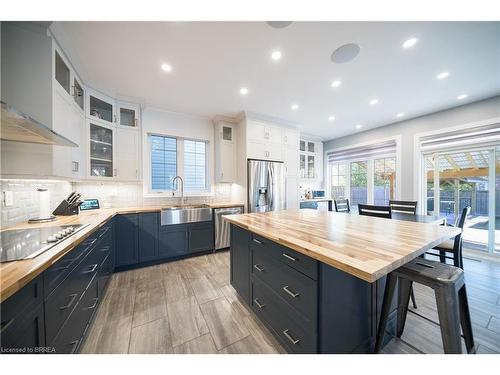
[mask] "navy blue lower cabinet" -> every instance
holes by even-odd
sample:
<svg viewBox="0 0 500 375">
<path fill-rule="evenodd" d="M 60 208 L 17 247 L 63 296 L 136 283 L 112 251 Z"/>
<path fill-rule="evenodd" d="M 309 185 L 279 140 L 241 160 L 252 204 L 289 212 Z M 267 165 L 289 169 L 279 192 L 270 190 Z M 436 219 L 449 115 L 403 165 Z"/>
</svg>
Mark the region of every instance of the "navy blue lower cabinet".
<svg viewBox="0 0 500 375">
<path fill-rule="evenodd" d="M 241 297 L 248 303 L 250 302 L 250 277 L 251 269 L 249 244 L 251 240 L 251 233 L 235 225 L 231 225 L 230 234 L 231 238 L 230 255 L 230 280 L 231 284 Z"/>
<path fill-rule="evenodd" d="M 159 243 L 158 250 L 159 258 L 171 258 L 175 257 L 186 256 L 188 252 L 188 230 L 186 224 L 178 224 L 176 225 L 160 226 L 159 235 Z"/>
<path fill-rule="evenodd" d="M 208 222 L 193 223 L 188 225 L 188 251 L 191 253 L 204 251 L 213 250 L 214 246 L 213 227 L 213 221 L 206 221 Z"/>
<path fill-rule="evenodd" d="M 374 346 L 384 288 L 384 278 L 370 284 L 349 274 L 289 249 L 234 225 L 231 225 L 231 284 L 289 353 L 372 353 Z M 388 323 L 389 332 L 387 340 L 393 336 L 397 310 L 395 304 Z"/>
<path fill-rule="evenodd" d="M 139 262 L 145 262 L 157 259 L 159 257 L 158 250 L 158 242 L 159 220 L 159 214 L 156 212 L 149 213 L 143 213 L 139 215 L 138 241 L 139 251 Z"/>
<path fill-rule="evenodd" d="M 43 299 L 43 285 L 42 276 L 39 276 L 32 281 L 15 294 L 2 303 L 0 307 L 1 311 L 0 345 L 1 353 L 38 353 L 40 348 L 45 347 L 46 343 L 45 334 L 45 321 Z"/>
<path fill-rule="evenodd" d="M 117 267 L 128 266 L 139 263 L 138 234 L 139 214 L 124 214 L 115 216 L 115 264 Z"/>
</svg>

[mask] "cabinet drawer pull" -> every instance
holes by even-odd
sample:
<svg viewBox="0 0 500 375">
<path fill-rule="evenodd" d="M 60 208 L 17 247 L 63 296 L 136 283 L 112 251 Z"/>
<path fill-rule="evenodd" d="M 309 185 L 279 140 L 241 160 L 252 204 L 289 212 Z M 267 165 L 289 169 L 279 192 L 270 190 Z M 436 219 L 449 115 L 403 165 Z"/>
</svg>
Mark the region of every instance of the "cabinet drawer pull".
<svg viewBox="0 0 500 375">
<path fill-rule="evenodd" d="M 264 268 L 258 267 L 260 266 L 256 264 L 255 263 L 254 268 L 260 272 L 263 272 L 264 270 Z"/>
<path fill-rule="evenodd" d="M 64 310 L 70 308 L 73 304 L 75 300 L 78 295 L 79 294 L 71 294 L 70 296 L 69 294 L 70 299 L 69 303 L 65 306 L 59 307 L 60 310 Z"/>
<path fill-rule="evenodd" d="M 110 246 L 105 246 L 99 250 L 102 252 L 108 252 L 110 250 Z"/>
<path fill-rule="evenodd" d="M 77 346 L 77 344 L 78 344 L 80 340 L 76 340 L 74 341 L 73 341 L 67 344 L 72 347 L 72 348 L 70 352 L 70 354 L 74 354 L 76 350 Z"/>
<path fill-rule="evenodd" d="M 12 323 L 15 320 L 13 319 L 9 319 L 11 320 L 3 321 L 1 322 L 0 329 L 0 333 L 7 329 Z"/>
<path fill-rule="evenodd" d="M 298 260 L 298 259 L 291 256 L 285 253 L 281 254 L 286 258 L 294 262 Z"/>
<path fill-rule="evenodd" d="M 257 306 L 257 307 L 261 309 L 265 307 L 265 304 L 260 304 L 257 298 L 253 300 L 255 301 L 254 302 Z"/>
<path fill-rule="evenodd" d="M 91 273 L 95 271 L 98 265 L 99 264 L 95 264 L 88 267 L 90 268 L 86 271 L 82 272 L 82 274 L 86 274 Z"/>
<path fill-rule="evenodd" d="M 95 308 L 98 302 L 98 298 L 95 298 L 93 299 L 94 301 L 93 305 L 85 308 L 83 309 L 87 310 L 91 310 Z"/>
<path fill-rule="evenodd" d="M 258 244 L 262 245 L 263 244 L 262 241 L 259 240 L 255 238 L 253 238 L 253 241 Z"/>
<path fill-rule="evenodd" d="M 288 294 L 292 297 L 295 298 L 299 296 L 300 295 L 299 293 L 295 293 L 290 290 L 289 287 L 290 286 L 284 286 L 282 289 Z"/>
<path fill-rule="evenodd" d="M 295 339 L 288 333 L 289 331 L 289 329 L 287 329 L 283 331 L 283 333 L 288 340 L 294 345 L 298 344 L 300 340 L 299 339 Z"/>
</svg>

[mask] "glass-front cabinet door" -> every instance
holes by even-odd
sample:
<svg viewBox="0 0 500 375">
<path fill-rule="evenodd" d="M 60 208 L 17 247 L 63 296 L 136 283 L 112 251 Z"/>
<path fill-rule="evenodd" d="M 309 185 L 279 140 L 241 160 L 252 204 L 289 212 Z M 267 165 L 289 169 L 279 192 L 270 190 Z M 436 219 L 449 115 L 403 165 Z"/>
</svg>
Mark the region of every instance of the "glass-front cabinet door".
<svg viewBox="0 0 500 375">
<path fill-rule="evenodd" d="M 90 176 L 97 177 L 114 177 L 114 159 L 113 155 L 114 139 L 114 130 L 110 128 L 92 123 L 90 123 L 90 150 L 89 154 L 90 158 Z"/>
<path fill-rule="evenodd" d="M 127 103 L 122 103 L 118 102 L 116 106 L 117 110 L 117 124 L 129 128 L 139 127 L 138 121 L 139 115 L 139 106 Z"/>
<path fill-rule="evenodd" d="M 95 120 L 94 123 L 102 123 L 108 125 L 115 125 L 117 121 L 115 111 L 115 103 L 113 99 L 105 95 L 91 89 L 87 89 L 87 115 L 90 119 Z"/>
</svg>

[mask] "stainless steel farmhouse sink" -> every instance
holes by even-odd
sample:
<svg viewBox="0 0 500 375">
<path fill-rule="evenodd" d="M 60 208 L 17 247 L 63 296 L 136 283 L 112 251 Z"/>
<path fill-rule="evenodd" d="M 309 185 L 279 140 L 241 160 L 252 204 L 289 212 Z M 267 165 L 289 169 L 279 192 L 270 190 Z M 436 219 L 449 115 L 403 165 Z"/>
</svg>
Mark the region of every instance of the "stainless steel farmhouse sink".
<svg viewBox="0 0 500 375">
<path fill-rule="evenodd" d="M 162 208 L 161 213 L 161 226 L 186 223 L 199 222 L 212 220 L 212 209 L 206 205 L 182 205 L 170 207 Z"/>
</svg>

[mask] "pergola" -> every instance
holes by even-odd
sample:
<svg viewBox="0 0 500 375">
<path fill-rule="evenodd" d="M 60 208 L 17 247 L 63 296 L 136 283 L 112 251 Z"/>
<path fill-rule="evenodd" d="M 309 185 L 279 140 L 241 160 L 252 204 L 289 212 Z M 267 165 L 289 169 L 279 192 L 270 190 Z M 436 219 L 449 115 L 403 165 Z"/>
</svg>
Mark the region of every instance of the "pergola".
<svg viewBox="0 0 500 375">
<path fill-rule="evenodd" d="M 428 182 L 434 181 L 434 172 L 438 166 L 439 174 L 440 184 L 448 184 L 453 188 L 454 192 L 454 214 L 458 216 L 459 205 L 455 203 L 460 201 L 460 182 L 465 182 L 469 184 L 474 184 L 475 188 L 472 189 L 471 204 L 472 212 L 476 212 L 477 195 L 477 184 L 488 181 L 489 172 L 488 151 L 468 151 L 445 154 L 438 155 L 438 163 L 431 157 L 426 157 L 427 178 Z M 496 172 L 500 173 L 500 164 L 497 159 L 496 166 Z"/>
</svg>

